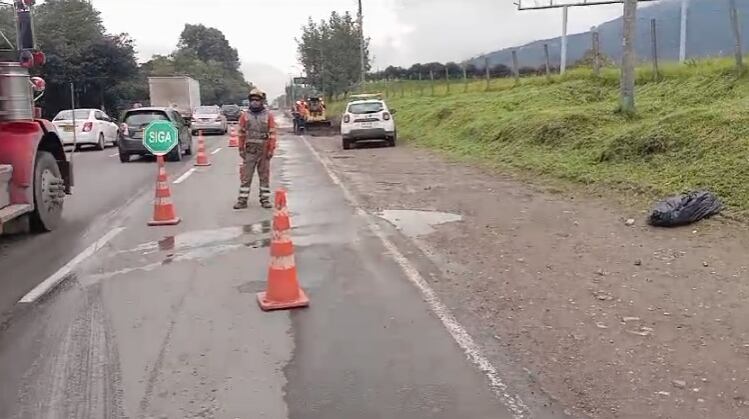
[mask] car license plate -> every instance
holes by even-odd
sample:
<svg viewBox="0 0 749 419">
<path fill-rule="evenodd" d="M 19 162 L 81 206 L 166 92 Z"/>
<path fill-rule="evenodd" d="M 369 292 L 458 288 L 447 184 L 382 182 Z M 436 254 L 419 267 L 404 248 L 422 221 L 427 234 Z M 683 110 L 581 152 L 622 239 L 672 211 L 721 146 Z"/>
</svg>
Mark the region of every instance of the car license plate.
<svg viewBox="0 0 749 419">
<path fill-rule="evenodd" d="M 73 127 L 71 126 L 63 126 L 62 128 L 64 132 L 73 132 Z"/>
<path fill-rule="evenodd" d="M 373 123 L 369 122 L 363 122 L 365 123 L 361 123 L 361 127 L 364 128 L 371 128 L 373 127 Z"/>
</svg>

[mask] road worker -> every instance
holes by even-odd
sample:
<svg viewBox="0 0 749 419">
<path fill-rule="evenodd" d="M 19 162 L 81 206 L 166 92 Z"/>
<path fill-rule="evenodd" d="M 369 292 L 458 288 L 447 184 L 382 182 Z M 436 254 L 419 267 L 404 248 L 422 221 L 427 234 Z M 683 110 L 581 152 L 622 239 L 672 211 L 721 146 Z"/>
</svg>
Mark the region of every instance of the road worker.
<svg viewBox="0 0 749 419">
<path fill-rule="evenodd" d="M 244 164 L 242 172 L 238 199 L 233 209 L 244 209 L 248 207 L 248 200 L 253 176 L 256 170 L 259 178 L 259 190 L 261 207 L 268 209 L 272 208 L 270 199 L 271 195 L 270 184 L 270 161 L 274 154 L 277 140 L 275 119 L 265 105 L 265 93 L 254 87 L 249 94 L 249 110 L 242 113 L 239 123 L 240 130 L 239 145 L 239 152 Z"/>
</svg>

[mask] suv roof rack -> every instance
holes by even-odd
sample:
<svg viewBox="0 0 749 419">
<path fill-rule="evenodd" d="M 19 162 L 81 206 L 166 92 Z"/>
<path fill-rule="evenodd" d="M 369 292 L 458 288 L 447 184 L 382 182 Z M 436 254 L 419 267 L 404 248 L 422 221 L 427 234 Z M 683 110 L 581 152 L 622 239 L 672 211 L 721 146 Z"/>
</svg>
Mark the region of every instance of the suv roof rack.
<svg viewBox="0 0 749 419">
<path fill-rule="evenodd" d="M 374 93 L 370 94 L 358 94 L 350 95 L 349 98 L 351 100 L 360 100 L 373 99 L 377 99 L 382 100 L 383 98 L 383 94 L 381 93 Z"/>
</svg>

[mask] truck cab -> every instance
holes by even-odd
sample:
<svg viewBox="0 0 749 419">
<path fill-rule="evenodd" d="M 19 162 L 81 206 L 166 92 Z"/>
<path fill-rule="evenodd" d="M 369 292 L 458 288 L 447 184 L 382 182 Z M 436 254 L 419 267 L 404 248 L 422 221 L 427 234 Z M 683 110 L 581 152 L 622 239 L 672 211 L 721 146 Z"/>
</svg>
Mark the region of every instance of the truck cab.
<svg viewBox="0 0 749 419">
<path fill-rule="evenodd" d="M 50 231 L 57 227 L 61 221 L 65 195 L 72 193 L 73 175 L 72 163 L 67 159 L 60 136 L 50 121 L 40 118 L 41 112 L 33 103 L 44 93 L 45 83 L 41 78 L 30 77 L 29 69 L 44 64 L 45 55 L 35 47 L 31 10 L 34 0 L 22 0 L 14 3 L 18 33 L 17 39 L 18 61 L 0 62 L 0 234 L 24 232 L 30 229 L 36 231 Z"/>
</svg>

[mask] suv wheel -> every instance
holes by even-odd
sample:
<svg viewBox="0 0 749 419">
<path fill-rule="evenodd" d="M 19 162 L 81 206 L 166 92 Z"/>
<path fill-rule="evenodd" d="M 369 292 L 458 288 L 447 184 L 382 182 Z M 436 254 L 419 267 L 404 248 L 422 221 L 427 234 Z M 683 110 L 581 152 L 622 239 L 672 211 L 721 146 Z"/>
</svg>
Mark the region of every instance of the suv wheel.
<svg viewBox="0 0 749 419">
<path fill-rule="evenodd" d="M 343 139 L 342 144 L 344 150 L 349 150 L 352 148 L 352 144 L 350 140 L 346 139 Z"/>
</svg>

